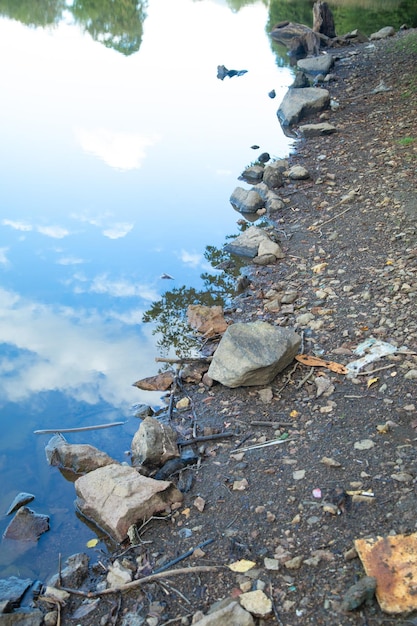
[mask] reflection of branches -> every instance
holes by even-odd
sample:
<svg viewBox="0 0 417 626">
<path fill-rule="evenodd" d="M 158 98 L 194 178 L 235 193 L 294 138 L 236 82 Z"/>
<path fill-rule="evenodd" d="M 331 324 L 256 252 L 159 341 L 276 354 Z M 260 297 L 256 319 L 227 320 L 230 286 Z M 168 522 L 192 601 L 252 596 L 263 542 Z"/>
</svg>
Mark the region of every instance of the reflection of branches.
<svg viewBox="0 0 417 626">
<path fill-rule="evenodd" d="M 129 55 L 139 50 L 141 44 L 143 31 L 143 22 L 146 16 L 146 0 L 139 1 L 133 0 L 100 0 L 99 4 L 96 0 L 75 0 L 71 10 L 76 19 L 95 40 L 126 55 Z"/>
<path fill-rule="evenodd" d="M 0 0 L 0 16 L 2 16 L 17 20 L 28 26 L 46 26 L 56 24 L 62 19 L 62 15 L 66 7 L 66 0 L 35 0 Z"/>
<path fill-rule="evenodd" d="M 219 268 L 223 269 L 212 274 L 206 273 L 200 275 L 205 287 L 204 291 L 183 286 L 164 293 L 160 300 L 153 303 L 143 316 L 142 320 L 144 323 L 157 322 L 152 334 L 160 336 L 157 342 L 158 347 L 164 355 L 173 348 L 178 357 L 185 357 L 190 355 L 192 351 L 199 347 L 196 338 L 191 334 L 186 315 L 188 306 L 192 304 L 201 304 L 206 306 L 223 305 L 233 292 L 235 279 L 243 262 L 239 262 L 237 258 L 212 246 L 207 246 L 204 256 L 215 269 Z"/>
</svg>

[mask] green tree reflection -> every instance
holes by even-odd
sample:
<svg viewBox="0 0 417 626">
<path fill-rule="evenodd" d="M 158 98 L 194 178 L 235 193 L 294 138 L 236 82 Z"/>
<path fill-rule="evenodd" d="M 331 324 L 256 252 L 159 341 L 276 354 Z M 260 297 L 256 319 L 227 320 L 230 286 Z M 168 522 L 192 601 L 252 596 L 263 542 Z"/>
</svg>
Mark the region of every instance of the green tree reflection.
<svg viewBox="0 0 417 626">
<path fill-rule="evenodd" d="M 76 21 L 91 35 L 94 40 L 127 56 L 139 51 L 143 34 L 143 23 L 146 16 L 147 0 L 99 0 L 74 0 L 71 11 Z"/>
<path fill-rule="evenodd" d="M 201 290 L 184 286 L 165 292 L 160 300 L 152 304 L 150 308 L 143 314 L 142 322 L 147 323 L 153 322 L 155 326 L 151 334 L 158 337 L 157 346 L 164 357 L 173 349 L 178 357 L 184 357 L 189 356 L 198 349 L 199 343 L 189 327 L 187 320 L 187 309 L 190 304 L 201 304 L 206 306 L 223 305 L 233 294 L 235 281 L 245 261 L 213 246 L 207 246 L 204 255 L 206 259 L 216 271 L 215 273 L 204 273 L 200 276 L 205 287 Z"/>
<path fill-rule="evenodd" d="M 66 0 L 0 0 L 0 16 L 16 20 L 28 26 L 38 26 L 43 27 L 57 24 L 62 18 L 63 13 L 67 5 Z"/>
</svg>

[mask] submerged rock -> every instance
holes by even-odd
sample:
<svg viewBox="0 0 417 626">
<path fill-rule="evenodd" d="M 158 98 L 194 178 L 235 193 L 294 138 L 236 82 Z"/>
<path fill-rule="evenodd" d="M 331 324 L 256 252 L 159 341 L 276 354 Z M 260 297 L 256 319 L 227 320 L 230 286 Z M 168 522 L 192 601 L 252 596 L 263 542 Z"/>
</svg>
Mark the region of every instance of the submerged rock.
<svg viewBox="0 0 417 626">
<path fill-rule="evenodd" d="M 104 452 L 88 444 L 69 444 L 60 434 L 50 439 L 45 449 L 48 463 L 53 466 L 57 466 L 62 469 L 70 470 L 76 474 L 84 474 L 106 465 L 112 464 L 117 462 Z"/>
<path fill-rule="evenodd" d="M 3 536 L 7 539 L 16 540 L 22 542 L 26 542 L 35 543 L 41 535 L 49 530 L 49 517 L 43 514 L 39 514 L 32 510 L 26 507 L 22 507 L 17 512 L 15 516 L 9 524 L 6 529 Z"/>
</svg>

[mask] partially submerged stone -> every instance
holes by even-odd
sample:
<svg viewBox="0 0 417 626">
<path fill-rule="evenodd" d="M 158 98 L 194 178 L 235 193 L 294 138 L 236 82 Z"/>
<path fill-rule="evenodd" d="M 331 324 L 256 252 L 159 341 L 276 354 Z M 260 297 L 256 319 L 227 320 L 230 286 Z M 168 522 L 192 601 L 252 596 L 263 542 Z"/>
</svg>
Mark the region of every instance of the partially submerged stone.
<svg viewBox="0 0 417 626">
<path fill-rule="evenodd" d="M 83 516 L 94 523 L 116 541 L 121 542 L 127 538 L 127 533 L 130 526 L 140 521 L 148 519 L 156 513 L 170 508 L 173 503 L 182 501 L 183 495 L 171 482 L 155 480 L 141 475 L 134 468 L 116 464 L 100 468 L 81 477 L 75 481 L 75 488 L 77 496 L 76 507 Z"/>
<path fill-rule="evenodd" d="M 210 364 L 208 375 L 213 379 L 228 387 L 263 385 L 269 384 L 275 376 L 292 362 L 299 349 L 301 338 L 293 329 L 278 327 L 261 321 L 250 323 L 236 323 L 229 327 L 223 336 Z"/>
<path fill-rule="evenodd" d="M 30 579 L 25 579 L 19 578 L 15 576 L 12 576 L 8 578 L 0 578 L 0 602 L 9 602 L 13 605 L 18 605 L 23 596 L 27 590 L 32 584 L 34 582 Z"/>
<path fill-rule="evenodd" d="M 72 471 L 76 474 L 84 474 L 106 465 L 112 464 L 117 462 L 104 452 L 88 444 L 69 444 L 62 436 L 58 435 L 50 439 L 45 449 L 48 463 L 53 466 Z"/>
<path fill-rule="evenodd" d="M 41 535 L 49 530 L 49 517 L 43 514 L 39 514 L 25 506 L 19 509 L 14 517 L 7 527 L 4 533 L 4 538 L 22 542 L 35 543 Z"/>
<path fill-rule="evenodd" d="M 29 503 L 34 500 L 35 496 L 32 494 L 24 492 L 20 492 L 13 500 L 8 509 L 6 515 L 13 513 L 23 506 Z"/>
<path fill-rule="evenodd" d="M 292 88 L 288 90 L 282 101 L 277 113 L 278 118 L 283 126 L 290 126 L 296 123 L 308 115 L 319 112 L 329 107 L 330 103 L 330 93 L 325 89 L 310 87 L 305 88 Z"/>
<path fill-rule="evenodd" d="M 254 189 L 248 190 L 238 187 L 233 191 L 230 200 L 231 204 L 239 211 L 243 213 L 255 213 L 264 206 L 264 201 Z"/>
</svg>

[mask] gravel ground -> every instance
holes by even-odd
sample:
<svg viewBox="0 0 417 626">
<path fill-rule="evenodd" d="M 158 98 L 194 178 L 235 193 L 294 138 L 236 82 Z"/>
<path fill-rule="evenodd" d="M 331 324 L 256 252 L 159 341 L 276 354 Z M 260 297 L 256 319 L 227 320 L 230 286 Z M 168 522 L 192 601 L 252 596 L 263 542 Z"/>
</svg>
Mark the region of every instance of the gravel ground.
<svg viewBox="0 0 417 626">
<path fill-rule="evenodd" d="M 375 598 L 351 612 L 342 602 L 348 589 L 366 573 L 353 547 L 356 539 L 416 532 L 416 433 L 417 321 L 415 309 L 417 289 L 416 186 L 417 142 L 417 32 L 406 31 L 388 40 L 337 49 L 336 79 L 328 87 L 339 107 L 327 115 L 339 131 L 331 136 L 300 140 L 290 162 L 306 166 L 312 178 L 293 182 L 279 190 L 287 206 L 273 221 L 286 257 L 274 266 L 253 268 L 250 287 L 236 299 L 228 314 L 233 321 L 264 320 L 297 328 L 303 335 L 303 353 L 346 365 L 357 358 L 353 350 L 369 337 L 403 349 L 372 364 L 355 378 L 298 363 L 280 374 L 268 388 L 185 387 L 185 392 L 191 399 L 200 434 L 232 429 L 236 437 L 202 445 L 200 465 L 184 470 L 182 477 L 194 480 L 181 508 L 168 519 L 154 519 L 141 530 L 141 544 L 123 555 L 134 570 L 140 564 L 146 574 L 209 539 L 215 540 L 176 566 L 219 566 L 219 570 L 181 575 L 148 584 L 121 597 L 103 596 L 94 612 L 77 622 L 70 618 L 81 599 L 74 596 L 64 609 L 62 624 L 121 624 L 129 611 L 148 620 L 144 624 L 189 624 L 197 610 L 205 612 L 216 600 L 260 587 L 273 602 L 273 615 L 256 623 L 293 625 L 406 624 L 406 616 L 384 613 Z M 283 290 L 298 292 L 292 307 L 270 311 L 267 302 Z M 257 563 L 248 573 L 238 574 L 223 566 L 243 558 Z M 242 448 L 284 435 L 289 435 L 282 444 L 241 452 Z M 179 428 L 187 429 L 192 415 L 187 410 L 176 417 Z M 97 565 L 97 580 L 103 575 L 103 568 Z M 372 495 L 357 498 L 362 491 Z"/>
</svg>

